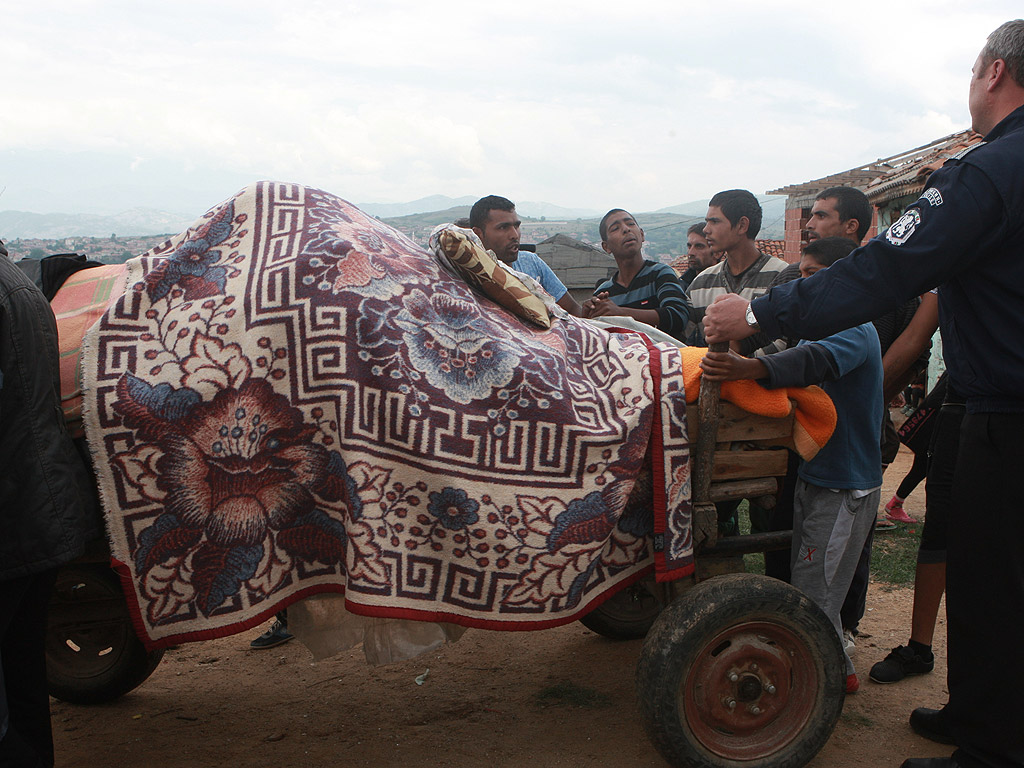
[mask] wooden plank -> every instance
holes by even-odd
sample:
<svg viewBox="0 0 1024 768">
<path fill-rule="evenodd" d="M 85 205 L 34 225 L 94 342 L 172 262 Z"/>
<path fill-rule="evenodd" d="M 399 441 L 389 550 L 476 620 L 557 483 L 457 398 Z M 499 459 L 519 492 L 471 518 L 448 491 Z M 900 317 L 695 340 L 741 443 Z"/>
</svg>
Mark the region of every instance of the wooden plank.
<svg viewBox="0 0 1024 768">
<path fill-rule="evenodd" d="M 766 449 L 768 450 L 715 451 L 712 477 L 712 481 L 733 480 L 786 475 L 787 465 L 787 451 L 783 449 Z"/>
<path fill-rule="evenodd" d="M 716 437 L 717 442 L 776 440 L 788 438 L 792 433 L 794 416 L 792 412 L 785 417 L 775 418 L 751 414 L 732 403 L 720 401 L 720 415 Z M 687 417 L 690 441 L 695 444 L 699 433 L 698 408 L 689 407 L 687 413 Z"/>
<path fill-rule="evenodd" d="M 774 496 L 777 491 L 778 483 L 774 477 L 759 478 L 735 481 L 713 482 L 710 488 L 710 499 L 714 502 L 736 499 L 755 498 L 766 496 Z"/>
</svg>

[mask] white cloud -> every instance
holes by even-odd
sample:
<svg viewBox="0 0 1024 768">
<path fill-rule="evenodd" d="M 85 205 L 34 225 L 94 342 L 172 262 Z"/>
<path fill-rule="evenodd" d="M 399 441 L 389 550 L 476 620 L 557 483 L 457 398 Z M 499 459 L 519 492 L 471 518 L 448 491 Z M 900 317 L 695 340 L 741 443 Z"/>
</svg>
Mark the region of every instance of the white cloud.
<svg viewBox="0 0 1024 768">
<path fill-rule="evenodd" d="M 158 5 L 94 0 L 40 0 L 13 10 L 0 0 L 5 24 L 0 97 L 4 106 L 0 151 L 104 152 L 123 157 L 141 183 L 159 184 L 167 168 L 179 168 L 197 197 L 252 179 L 270 176 L 322 186 L 350 199 L 408 200 L 434 193 L 457 195 L 495 192 L 517 198 L 599 208 L 623 203 L 638 211 L 685 202 L 736 185 L 758 192 L 838 171 L 910 148 L 967 126 L 966 93 L 969 68 L 988 31 L 1020 13 L 1013 2 L 992 2 L 980 9 L 942 0 L 896 4 L 871 0 L 853 8 L 790 2 L 699 5 L 643 1 L 624 6 L 527 1 L 508 6 L 446 1 L 432 3 L 233 0 Z M 14 204 L 27 179 L 9 178 L 5 206 Z M 57 182 L 41 171 L 34 188 Z"/>
</svg>

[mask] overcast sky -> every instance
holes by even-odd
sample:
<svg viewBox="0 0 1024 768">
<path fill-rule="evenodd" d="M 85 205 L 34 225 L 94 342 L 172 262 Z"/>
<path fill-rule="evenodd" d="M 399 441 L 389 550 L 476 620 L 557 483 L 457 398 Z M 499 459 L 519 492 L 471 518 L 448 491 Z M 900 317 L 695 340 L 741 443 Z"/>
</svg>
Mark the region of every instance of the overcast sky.
<svg viewBox="0 0 1024 768">
<path fill-rule="evenodd" d="M 321 187 L 355 202 L 402 202 L 433 194 L 489 195 L 603 210 L 616 205 L 642 212 L 707 197 L 722 188 L 745 187 L 757 193 L 833 173 L 923 144 L 969 126 L 967 91 L 971 66 L 989 31 L 1022 13 L 1021 0 L 904 2 L 628 2 L 522 1 L 518 2 L 239 0 L 158 3 L 76 0 L 0 1 L 0 189 L 0 210 L 115 213 L 138 204 L 196 215 L 251 181 L 269 177 Z"/>
</svg>

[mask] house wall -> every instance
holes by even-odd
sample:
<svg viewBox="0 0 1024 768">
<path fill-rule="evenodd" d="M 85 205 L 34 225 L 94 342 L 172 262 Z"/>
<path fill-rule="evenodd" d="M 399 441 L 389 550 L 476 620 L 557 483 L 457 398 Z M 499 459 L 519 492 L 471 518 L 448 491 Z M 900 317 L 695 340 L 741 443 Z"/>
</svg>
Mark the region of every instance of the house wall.
<svg viewBox="0 0 1024 768">
<path fill-rule="evenodd" d="M 798 262 L 801 255 L 803 243 L 803 232 L 810 217 L 810 213 L 816 195 L 803 195 L 799 196 L 790 196 L 787 200 L 787 206 L 785 214 L 785 260 L 790 263 Z M 864 242 L 876 236 L 879 229 L 879 209 L 872 205 L 872 221 Z M 882 227 L 883 231 L 890 225 L 890 221 L 886 220 Z"/>
<path fill-rule="evenodd" d="M 796 207 L 788 207 L 791 203 L 787 201 L 787 208 L 785 212 L 784 229 L 785 253 L 784 259 L 791 264 L 800 260 L 802 242 L 802 233 L 809 218 L 810 209 L 797 203 Z"/>
</svg>

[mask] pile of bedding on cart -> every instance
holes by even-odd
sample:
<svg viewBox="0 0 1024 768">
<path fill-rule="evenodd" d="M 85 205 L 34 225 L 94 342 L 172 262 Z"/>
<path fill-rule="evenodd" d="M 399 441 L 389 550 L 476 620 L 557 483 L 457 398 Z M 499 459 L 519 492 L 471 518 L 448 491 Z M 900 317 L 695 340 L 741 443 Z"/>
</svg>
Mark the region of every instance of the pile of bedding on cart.
<svg viewBox="0 0 1024 768">
<path fill-rule="evenodd" d="M 98 477 L 113 552 L 140 635 L 152 647 L 225 635 L 254 626 L 285 605 L 319 593 L 343 593 L 347 610 L 361 615 L 503 629 L 533 629 L 569 622 L 655 564 L 667 578 L 691 572 L 689 453 L 679 349 L 630 333 L 607 333 L 572 317 L 530 323 L 479 294 L 432 254 L 336 196 L 298 185 L 262 182 L 211 209 L 191 229 L 127 264 L 120 294 L 86 335 L 82 365 L 85 427 Z"/>
</svg>

